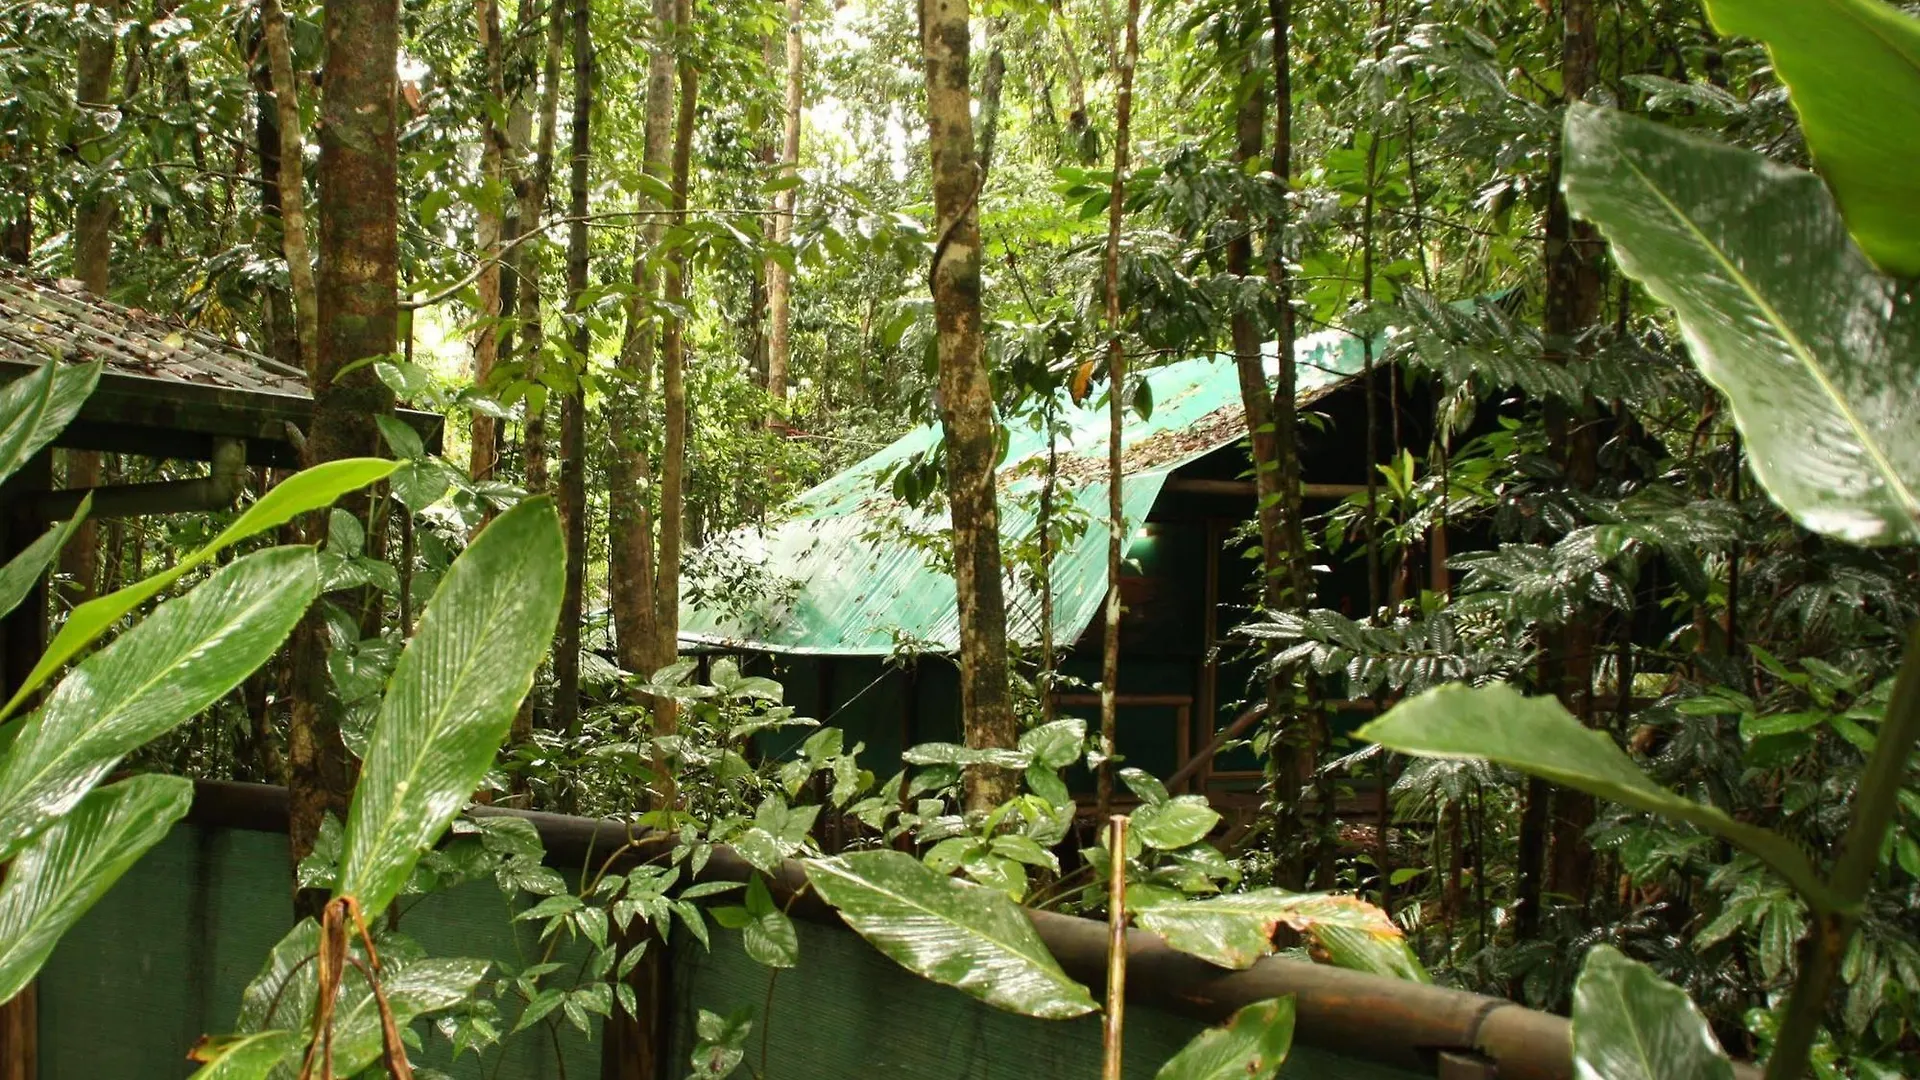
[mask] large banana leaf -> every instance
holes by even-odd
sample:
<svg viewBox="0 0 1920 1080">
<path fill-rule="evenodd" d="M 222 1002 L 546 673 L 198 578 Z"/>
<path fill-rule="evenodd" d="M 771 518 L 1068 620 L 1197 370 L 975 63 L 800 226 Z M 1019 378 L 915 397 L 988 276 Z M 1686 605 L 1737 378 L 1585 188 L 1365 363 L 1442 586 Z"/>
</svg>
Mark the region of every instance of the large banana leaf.
<svg viewBox="0 0 1920 1080">
<path fill-rule="evenodd" d="M 1810 151 L 1833 188 L 1854 235 L 1868 255 L 1891 274 L 1920 275 L 1920 227 L 1913 215 L 1920 198 L 1920 22 L 1880 0 L 1707 0 L 1708 11 L 1720 32 L 1764 41 L 1779 76 L 1787 84 Z"/>
<path fill-rule="evenodd" d="M 0 387 L 0 481 L 9 477 L 58 435 L 72 420 L 96 385 L 101 371 L 100 363 L 69 365 L 50 360 L 34 373 Z"/>
<path fill-rule="evenodd" d="M 449 569 L 395 667 L 370 740 L 357 793 L 350 810 L 336 895 L 355 896 L 368 920 L 379 914 L 401 889 L 413 867 L 471 795 L 489 768 L 554 634 L 564 580 L 564 543 L 552 501 L 541 497 L 521 503 L 488 525 Z"/>
<path fill-rule="evenodd" d="M 905 852 L 873 849 L 806 863 L 808 879 L 850 926 L 889 957 L 919 975 L 963 991 L 998 1008 L 1040 1018 L 1061 1019 L 1089 1013 L 1097 1007 L 1085 987 L 1065 975 L 1022 910 L 1002 892 L 939 875 Z"/>
<path fill-rule="evenodd" d="M 34 840 L 13 859 L 0 890 L 0 1001 L 9 1000 L 33 979 L 63 934 L 152 846 L 160 841 L 191 806 L 192 782 L 178 777 L 145 774 L 92 792 L 66 817 Z"/>
<path fill-rule="evenodd" d="M 205 563 L 237 541 L 282 524 L 303 513 L 329 505 L 341 496 L 384 478 L 398 463 L 379 459 L 342 459 L 306 469 L 270 489 L 234 522 L 203 547 L 185 557 L 171 569 L 80 605 L 71 613 L 23 684 L 0 711 L 0 719 L 10 715 L 59 669 L 131 611 L 165 589 L 186 572 Z"/>
<path fill-rule="evenodd" d="M 1920 543 L 1920 331 L 1907 289 L 1875 272 L 1853 243 L 1825 186 L 1812 174 L 1777 165 L 1752 152 L 1688 136 L 1609 110 L 1576 105 L 1566 119 L 1565 187 L 1571 207 L 1600 226 L 1622 267 L 1676 311 L 1696 365 L 1729 398 L 1756 473 L 1772 496 L 1808 528 L 1857 543 Z"/>
<path fill-rule="evenodd" d="M 77 667 L 23 724 L 0 770 L 0 854 L 7 854 L 73 806 L 126 754 L 210 706 L 271 657 L 310 604 L 317 589 L 317 561 L 311 547 L 269 549 L 234 561 L 184 596 L 160 605 L 153 614 Z"/>
<path fill-rule="evenodd" d="M 1202 1031 L 1157 1071 L 1155 1080 L 1272 1080 L 1290 1052 L 1295 1022 L 1295 998 L 1289 996 L 1251 1003 L 1237 1011 L 1225 1025 Z"/>
<path fill-rule="evenodd" d="M 1504 683 L 1475 688 L 1450 683 L 1406 700 L 1357 731 L 1358 736 L 1402 753 L 1426 757 L 1493 761 L 1634 809 L 1684 820 L 1729 839 L 1759 856 L 1806 896 L 1826 896 L 1826 888 L 1805 855 L 1784 836 L 1737 821 L 1719 809 L 1683 797 L 1649 780 L 1607 732 L 1586 728 L 1553 697 L 1528 697 Z"/>
<path fill-rule="evenodd" d="M 1575 986 L 1572 1019 L 1575 1073 L 1580 1080 L 1732 1080 L 1734 1071 L 1706 1021 L 1684 991 L 1660 978 L 1649 966 L 1631 960 L 1609 945 L 1598 945 L 1590 951 Z"/>
<path fill-rule="evenodd" d="M 73 517 L 50 528 L 0 569 L 0 615 L 10 613 L 29 593 L 89 511 L 91 495 L 86 495 L 82 500 Z"/>
<path fill-rule="evenodd" d="M 1431 979 L 1413 956 L 1400 930 L 1381 909 L 1355 897 L 1320 893 L 1295 893 L 1270 887 L 1194 901 L 1177 901 L 1142 909 L 1135 918 L 1139 925 L 1162 936 L 1175 948 L 1226 968 L 1243 969 L 1274 950 L 1274 935 L 1282 924 L 1307 935 L 1324 961 L 1339 966 L 1423 983 Z"/>
</svg>

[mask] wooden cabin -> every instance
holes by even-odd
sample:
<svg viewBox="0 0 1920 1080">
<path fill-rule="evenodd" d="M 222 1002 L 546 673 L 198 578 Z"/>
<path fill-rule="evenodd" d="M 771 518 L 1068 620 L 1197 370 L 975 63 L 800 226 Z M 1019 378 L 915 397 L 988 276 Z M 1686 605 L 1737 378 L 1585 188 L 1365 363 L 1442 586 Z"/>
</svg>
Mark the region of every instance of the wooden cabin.
<svg viewBox="0 0 1920 1080">
<path fill-rule="evenodd" d="M 922 742 L 960 741 L 956 599 L 952 578 L 931 560 L 947 510 L 907 508 L 892 495 L 890 476 L 938 443 L 939 429 L 927 425 L 800 496 L 788 519 L 764 531 L 744 530 L 723 540 L 760 573 L 760 596 L 734 608 L 688 603 L 681 612 L 683 653 L 737 656 L 747 668 L 782 681 L 788 703 L 866 745 L 861 760 L 881 778 L 898 769 L 902 750 Z M 1237 536 L 1255 512 L 1238 375 L 1231 357 L 1208 357 L 1167 365 L 1147 375 L 1154 404 L 1149 417 L 1129 414 L 1124 441 L 1127 547 L 1117 743 L 1128 763 L 1207 795 L 1225 812 L 1257 801 L 1259 765 L 1247 750 L 1196 759 L 1246 709 L 1255 667 L 1232 630 L 1247 618 L 1258 558 Z M 1379 428 L 1377 459 L 1389 457 L 1391 410 L 1399 409 L 1402 445 L 1425 447 L 1432 409 L 1395 388 L 1392 369 L 1375 364 L 1357 338 L 1328 331 L 1299 341 L 1297 356 L 1307 508 L 1313 514 L 1366 489 L 1366 386 L 1373 385 Z M 1071 433 L 1055 445 L 1060 502 L 1085 521 L 1085 530 L 1054 557 L 1054 644 L 1069 685 L 1056 695 L 1060 713 L 1097 719 L 1107 536 L 1107 415 L 1104 405 L 1092 400 L 1063 417 Z M 1015 426 L 1000 470 L 1002 547 L 1011 548 L 1033 534 L 1037 488 L 1049 447 L 1043 434 Z M 1364 616 L 1369 598 L 1364 564 L 1345 558 L 1318 575 L 1319 604 Z M 1009 632 L 1029 662 L 1038 654 L 1040 601 L 1035 583 L 1008 575 Z M 1335 721 L 1343 731 L 1359 723 L 1364 702 Z M 1092 792 L 1092 777 L 1069 776 L 1075 792 Z"/>
</svg>

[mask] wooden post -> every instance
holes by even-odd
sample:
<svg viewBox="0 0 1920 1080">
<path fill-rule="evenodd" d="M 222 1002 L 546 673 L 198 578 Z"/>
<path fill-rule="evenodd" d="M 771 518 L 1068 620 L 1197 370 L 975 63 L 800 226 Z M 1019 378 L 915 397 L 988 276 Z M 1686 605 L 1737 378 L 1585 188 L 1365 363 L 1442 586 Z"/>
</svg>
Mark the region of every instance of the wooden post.
<svg viewBox="0 0 1920 1080">
<path fill-rule="evenodd" d="M 46 527 L 35 509 L 34 495 L 52 488 L 52 452 L 43 449 L 0 488 L 0 564 L 19 555 Z M 45 649 L 48 586 L 44 574 L 17 608 L 0 621 L 0 661 L 4 666 L 4 681 L 0 683 L 8 697 L 22 684 Z M 14 998 L 0 1006 L 0 1080 L 38 1080 L 37 1043 L 37 988 L 31 983 Z"/>
</svg>

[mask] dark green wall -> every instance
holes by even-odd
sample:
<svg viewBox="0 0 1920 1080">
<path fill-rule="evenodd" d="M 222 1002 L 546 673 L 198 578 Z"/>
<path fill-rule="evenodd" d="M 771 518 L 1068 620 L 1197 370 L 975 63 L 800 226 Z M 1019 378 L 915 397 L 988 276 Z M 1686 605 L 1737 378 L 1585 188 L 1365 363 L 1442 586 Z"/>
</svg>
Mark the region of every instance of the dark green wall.
<svg viewBox="0 0 1920 1080">
<path fill-rule="evenodd" d="M 45 1080 L 165 1080 L 191 1075 L 185 1054 L 201 1035 L 230 1032 L 243 990 L 292 923 L 286 838 L 274 833 L 181 826 L 130 870 L 62 941 L 39 978 L 40 1076 Z M 511 924 L 506 899 L 489 881 L 425 897 L 405 911 L 401 929 L 437 956 L 484 956 L 519 964 L 520 950 L 537 950 L 533 923 Z M 503 1062 L 497 1050 L 481 1066 L 470 1052 L 458 1063 L 449 1061 L 447 1040 L 431 1033 L 414 1061 L 462 1080 L 541 1080 L 598 1077 L 599 1049 L 571 1030 L 562 1040 L 566 1072 L 555 1067 L 552 1044 L 521 1036 Z"/>
<path fill-rule="evenodd" d="M 776 974 L 745 957 L 735 932 L 717 933 L 711 953 L 677 935 L 674 952 L 675 1020 L 675 1061 L 687 1062 L 693 1044 L 693 1024 L 699 1007 L 723 1015 L 747 1006 L 760 1016 L 748 1042 L 748 1064 L 760 1071 L 763 1049 L 767 1066 L 760 1080 L 847 1080 L 870 1077 L 903 1080 L 1090 1080 L 1101 1073 L 1100 1022 L 1092 1016 L 1066 1022 L 1031 1019 L 983 1006 L 962 993 L 916 977 L 877 952 L 849 930 L 801 922 L 799 966 Z M 1128 1080 L 1148 1080 L 1203 1024 L 1136 1005 L 1126 1012 L 1124 1061 Z M 1406 1080 L 1414 1075 L 1299 1047 L 1281 1074 L 1288 1080 Z"/>
</svg>

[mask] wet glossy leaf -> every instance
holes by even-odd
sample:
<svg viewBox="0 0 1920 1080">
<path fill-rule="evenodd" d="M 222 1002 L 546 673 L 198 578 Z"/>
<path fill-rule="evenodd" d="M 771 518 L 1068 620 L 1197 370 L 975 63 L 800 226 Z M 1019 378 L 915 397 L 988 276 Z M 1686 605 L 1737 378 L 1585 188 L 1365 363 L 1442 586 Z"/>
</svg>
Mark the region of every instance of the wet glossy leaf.
<svg viewBox="0 0 1920 1080">
<path fill-rule="evenodd" d="M 1852 242 L 1829 193 L 1815 175 L 1778 165 L 1748 151 L 1694 138 L 1609 110 L 1575 105 L 1566 126 L 1566 190 L 1571 207 L 1600 226 L 1622 267 L 1676 311 L 1692 356 L 1704 375 L 1728 396 L 1756 473 L 1773 498 L 1809 529 L 1858 543 L 1920 543 L 1920 394 L 1920 322 L 1907 289 L 1875 272 Z"/>
<path fill-rule="evenodd" d="M 1397 926 L 1378 908 L 1354 897 L 1315 893 L 1294 893 L 1268 888 L 1146 908 L 1137 915 L 1138 926 L 1163 936 L 1173 947 L 1223 967 L 1241 970 L 1274 951 L 1274 933 L 1283 924 L 1307 934 L 1324 960 L 1341 966 L 1427 982 L 1424 972 L 1413 959 Z"/>
<path fill-rule="evenodd" d="M 1681 989 L 1663 980 L 1649 967 L 1628 958 L 1609 945 L 1598 945 L 1589 952 L 1575 986 L 1572 1019 L 1575 1071 L 1579 1080 L 1731 1080 L 1735 1073 L 1703 1016 Z"/>
<path fill-rule="evenodd" d="M 277 1064 L 306 1045 L 302 1032 L 287 1030 L 271 1030 L 242 1036 L 203 1040 L 189 1055 L 190 1060 L 206 1063 L 193 1074 L 192 1080 L 265 1080 Z"/>
<path fill-rule="evenodd" d="M 1451 683 L 1402 702 L 1357 732 L 1359 737 L 1416 756 L 1463 760 L 1490 760 L 1629 807 L 1683 820 L 1732 840 L 1765 861 L 1805 895 L 1825 896 L 1825 887 L 1802 852 L 1781 835 L 1734 820 L 1723 811 L 1679 796 L 1648 779 L 1606 732 L 1586 728 L 1552 697 L 1527 697 L 1504 683 L 1475 688 Z"/>
<path fill-rule="evenodd" d="M 50 360 L 32 374 L 0 386 L 0 481 L 9 477 L 56 437 L 72 420 L 96 386 L 102 364 L 66 364 Z"/>
<path fill-rule="evenodd" d="M 1156 1073 L 1156 1080 L 1267 1080 L 1275 1076 L 1290 1050 L 1295 1020 L 1295 1000 L 1290 996 L 1256 1002 L 1239 1009 L 1225 1025 L 1208 1029 L 1190 1041 Z"/>
<path fill-rule="evenodd" d="M 1086 738 L 1087 724 L 1084 719 L 1069 717 L 1042 724 L 1020 735 L 1017 749 L 1031 754 L 1034 764 L 1055 770 L 1069 767 L 1079 759 Z"/>
<path fill-rule="evenodd" d="M 1720 32 L 1763 40 L 1780 78 L 1785 82 L 1815 162 L 1835 192 L 1853 234 L 1867 254 L 1891 274 L 1920 275 L 1920 230 L 1911 216 L 1920 199 L 1920 172 L 1913 164 L 1920 156 L 1920 22 L 1882 0 L 1708 0 L 1707 9 Z"/>
<path fill-rule="evenodd" d="M 9 1000 L 31 981 L 64 933 L 151 847 L 159 842 L 190 807 L 193 789 L 190 780 L 146 774 L 91 792 L 65 818 L 41 834 L 12 860 L 0 891 L 0 1001 Z"/>
<path fill-rule="evenodd" d="M 906 853 L 877 849 L 806 863 L 809 880 L 850 926 L 892 959 L 913 972 L 1007 1010 L 1051 1020 L 1092 1012 L 1097 1007 L 1085 987 L 1066 976 L 1020 908 L 1002 893 L 939 875 Z"/>
<path fill-rule="evenodd" d="M 396 463 L 377 459 L 342 459 L 307 469 L 273 487 L 209 543 L 186 556 L 168 570 L 75 607 L 23 684 L 0 712 L 0 718 L 11 714 L 47 679 L 134 609 L 160 593 L 186 572 L 203 565 L 233 543 L 282 524 L 303 513 L 330 505 L 339 497 L 387 476 Z"/>
<path fill-rule="evenodd" d="M 1133 833 L 1147 846 L 1162 849 L 1182 848 L 1203 840 L 1221 820 L 1220 815 L 1210 807 L 1203 796 L 1179 796 L 1168 801 L 1143 805 L 1130 816 Z"/>
<path fill-rule="evenodd" d="M 74 517 L 50 528 L 0 569 L 0 616 L 11 612 L 30 592 L 90 510 L 91 494 L 83 497 Z"/>
<path fill-rule="evenodd" d="M 745 896 L 745 910 L 749 919 L 742 928 L 744 949 L 755 962 L 775 968 L 789 968 L 798 964 L 799 944 L 796 929 L 788 916 L 775 905 L 762 877 L 755 875 L 750 881 Z"/>
<path fill-rule="evenodd" d="M 417 860 L 432 844 L 484 777 L 550 642 L 558 616 L 564 571 L 564 547 L 553 502 L 541 497 L 518 505 L 488 525 L 449 569 L 394 670 L 373 734 L 350 815 L 337 895 L 356 896 L 368 920 L 379 914 L 401 889 Z"/>
<path fill-rule="evenodd" d="M 317 587 L 316 559 L 310 547 L 269 549 L 234 561 L 183 597 L 169 601 L 64 678 L 40 710 L 25 719 L 0 772 L 0 850 L 10 851 L 71 807 L 125 755 L 212 705 L 274 654 L 311 603 Z"/>
</svg>

